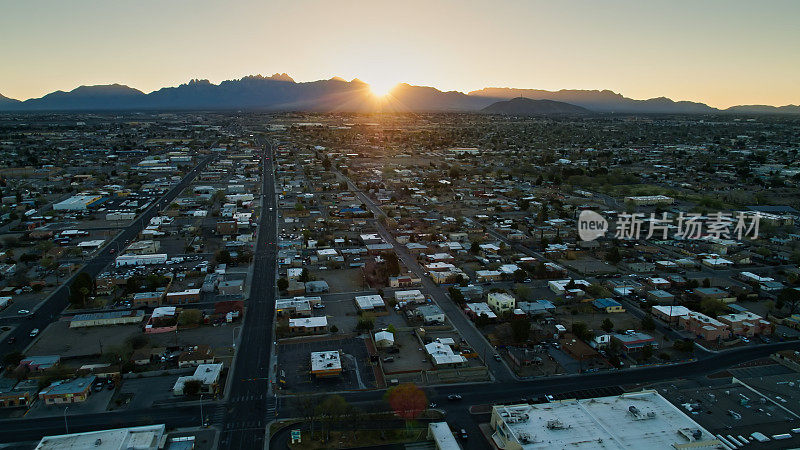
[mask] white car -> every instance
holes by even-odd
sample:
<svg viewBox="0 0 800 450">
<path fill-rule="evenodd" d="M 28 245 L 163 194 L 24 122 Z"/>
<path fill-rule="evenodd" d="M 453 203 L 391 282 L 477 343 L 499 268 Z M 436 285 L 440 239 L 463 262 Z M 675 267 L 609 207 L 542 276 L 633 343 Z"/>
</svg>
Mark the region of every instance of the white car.
<svg viewBox="0 0 800 450">
<path fill-rule="evenodd" d="M 38 335 L 39 331 L 39 330 L 37 327 L 30 332 L 30 337 L 34 337 Z"/>
</svg>

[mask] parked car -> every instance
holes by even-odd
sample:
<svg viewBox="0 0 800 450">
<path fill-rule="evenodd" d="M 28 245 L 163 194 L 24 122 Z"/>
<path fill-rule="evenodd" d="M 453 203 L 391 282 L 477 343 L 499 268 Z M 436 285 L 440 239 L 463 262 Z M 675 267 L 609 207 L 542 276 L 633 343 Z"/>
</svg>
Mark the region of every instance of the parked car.
<svg viewBox="0 0 800 450">
<path fill-rule="evenodd" d="M 16 337 L 11 336 L 7 341 L 8 342 L 6 343 L 10 345 L 16 342 Z"/>
<path fill-rule="evenodd" d="M 451 394 L 446 398 L 451 401 L 457 401 L 462 400 L 462 396 L 459 394 Z"/>
<path fill-rule="evenodd" d="M 34 337 L 38 335 L 39 331 L 39 329 L 38 328 L 34 328 L 30 333 L 30 337 Z"/>
<path fill-rule="evenodd" d="M 30 311 L 25 309 L 20 309 L 18 312 L 19 315 L 26 315 L 30 314 Z"/>
</svg>

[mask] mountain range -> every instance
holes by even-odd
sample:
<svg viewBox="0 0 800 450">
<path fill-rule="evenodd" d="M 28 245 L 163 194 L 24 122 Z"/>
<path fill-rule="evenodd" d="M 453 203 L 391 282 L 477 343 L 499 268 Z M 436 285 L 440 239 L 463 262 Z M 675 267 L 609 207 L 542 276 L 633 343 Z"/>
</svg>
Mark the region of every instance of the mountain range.
<svg viewBox="0 0 800 450">
<path fill-rule="evenodd" d="M 699 102 L 677 101 L 662 97 L 645 100 L 636 100 L 608 90 L 564 90 L 554 91 L 492 87 L 470 92 L 442 91 L 432 87 L 399 84 L 384 98 L 377 97 L 370 92 L 369 85 L 358 79 L 347 81 L 339 77 L 309 82 L 297 82 L 285 73 L 277 73 L 268 77 L 256 75 L 214 84 L 206 80 L 193 80 L 175 87 L 167 87 L 148 93 L 121 84 L 82 86 L 68 92 L 56 91 L 41 97 L 21 101 L 0 96 L 0 111 L 207 110 L 255 110 L 278 111 L 361 112 L 385 111 L 390 112 L 478 112 L 498 102 L 520 98 L 558 102 L 597 113 L 669 113 L 688 114 L 695 113 L 800 114 L 800 106 L 790 105 L 778 107 L 763 105 L 743 105 L 720 110 Z M 509 115 L 512 109 L 526 102 L 517 100 L 502 107 Z M 536 114 L 547 114 L 545 104 L 539 102 Z M 558 110 L 573 109 L 560 105 L 548 105 Z"/>
<path fill-rule="evenodd" d="M 518 115 L 561 115 L 592 114 L 588 109 L 568 103 L 544 99 L 536 100 L 523 97 L 519 97 L 509 100 L 496 102 L 480 110 L 480 112 L 495 114 Z"/>
</svg>

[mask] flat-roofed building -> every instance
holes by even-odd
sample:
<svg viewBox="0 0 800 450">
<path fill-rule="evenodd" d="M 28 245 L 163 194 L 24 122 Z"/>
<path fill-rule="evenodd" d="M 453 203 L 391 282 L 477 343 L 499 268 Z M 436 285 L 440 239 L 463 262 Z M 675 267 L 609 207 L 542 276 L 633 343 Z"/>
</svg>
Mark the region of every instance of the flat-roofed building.
<svg viewBox="0 0 800 450">
<path fill-rule="evenodd" d="M 492 408 L 490 427 L 494 432 L 491 438 L 497 447 L 505 450 L 598 449 L 622 448 L 659 449 L 717 448 L 722 445 L 714 436 L 655 391 L 649 390 L 613 396 L 576 400 L 563 400 L 540 404 L 497 405 Z"/>
<path fill-rule="evenodd" d="M 140 310 L 133 310 L 129 311 L 114 311 L 98 313 L 77 314 L 73 316 L 69 323 L 69 328 L 78 328 L 98 326 L 104 326 L 130 324 L 134 324 L 141 323 L 144 318 L 144 311 Z"/>
<path fill-rule="evenodd" d="M 312 352 L 310 356 L 311 362 L 311 374 L 318 378 L 332 377 L 340 375 L 342 371 L 341 357 L 338 351 L 323 351 L 321 352 Z"/>
<path fill-rule="evenodd" d="M 406 290 L 402 291 L 395 291 L 394 293 L 396 301 L 402 306 L 406 304 L 421 303 L 425 303 L 425 297 L 420 290 Z"/>
<path fill-rule="evenodd" d="M 734 335 L 751 337 L 757 335 L 767 335 L 772 334 L 774 327 L 770 321 L 764 319 L 758 315 L 748 311 L 742 311 L 740 312 L 718 316 L 717 319 L 721 322 L 728 325 Z"/>
<path fill-rule="evenodd" d="M 39 397 L 47 404 L 79 403 L 84 401 L 88 398 L 92 384 L 96 381 L 96 376 L 87 376 L 69 380 L 58 381 L 45 388 L 39 393 Z"/>
<path fill-rule="evenodd" d="M 328 327 L 327 317 L 323 316 L 313 317 L 295 318 L 289 319 L 289 331 L 292 333 L 322 333 L 327 332 L 327 325 Z"/>
<path fill-rule="evenodd" d="M 164 424 L 135 427 L 121 428 L 61 435 L 47 436 L 41 439 L 34 450 L 60 450 L 83 449 L 120 450 L 155 450 L 159 449 L 166 432 L 166 428 Z"/>
<path fill-rule="evenodd" d="M 367 311 L 380 310 L 385 309 L 385 303 L 383 299 L 380 295 L 375 294 L 375 295 L 356 296 L 354 299 L 357 307 L 360 311 Z"/>
</svg>

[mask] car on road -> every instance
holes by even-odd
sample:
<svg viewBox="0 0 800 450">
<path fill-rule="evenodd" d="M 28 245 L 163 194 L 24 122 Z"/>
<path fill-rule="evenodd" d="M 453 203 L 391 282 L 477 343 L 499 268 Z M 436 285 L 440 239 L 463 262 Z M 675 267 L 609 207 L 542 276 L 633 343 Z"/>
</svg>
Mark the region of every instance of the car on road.
<svg viewBox="0 0 800 450">
<path fill-rule="evenodd" d="M 30 337 L 34 337 L 38 335 L 39 331 L 39 329 L 38 328 L 34 328 L 30 333 Z"/>
<path fill-rule="evenodd" d="M 106 384 L 102 381 L 97 381 L 93 386 L 93 388 L 92 388 L 94 392 L 100 392 L 104 389 L 105 385 Z"/>
<path fill-rule="evenodd" d="M 383 358 L 383 362 L 386 363 L 392 362 L 394 361 L 394 357 L 390 356 Z"/>
<path fill-rule="evenodd" d="M 323 304 L 314 304 L 313 308 L 316 309 L 324 309 L 325 307 L 325 305 Z"/>
<path fill-rule="evenodd" d="M 7 341 L 7 344 L 10 345 L 15 343 L 16 341 L 16 337 L 11 336 Z"/>
<path fill-rule="evenodd" d="M 451 394 L 447 396 L 448 400 L 453 401 L 458 401 L 462 400 L 462 396 L 459 394 Z"/>
<path fill-rule="evenodd" d="M 499 354 L 494 354 L 493 356 L 496 361 L 501 361 L 502 358 L 501 357 Z"/>
<path fill-rule="evenodd" d="M 468 439 L 468 434 L 465 429 L 461 428 L 457 436 L 464 440 Z"/>
<path fill-rule="evenodd" d="M 30 311 L 25 309 L 20 309 L 19 311 L 18 309 L 18 314 L 21 315 L 26 315 L 30 314 Z"/>
</svg>

